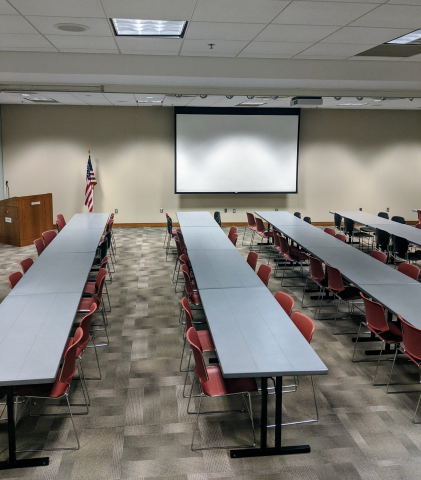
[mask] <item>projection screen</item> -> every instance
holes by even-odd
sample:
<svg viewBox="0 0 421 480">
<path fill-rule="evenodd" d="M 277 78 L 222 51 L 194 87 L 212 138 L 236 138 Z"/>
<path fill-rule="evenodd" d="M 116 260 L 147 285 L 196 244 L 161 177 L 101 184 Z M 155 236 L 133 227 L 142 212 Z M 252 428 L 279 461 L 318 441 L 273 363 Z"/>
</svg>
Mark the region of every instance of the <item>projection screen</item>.
<svg viewBox="0 0 421 480">
<path fill-rule="evenodd" d="M 260 113 L 253 109 L 247 114 L 239 109 L 207 109 L 206 113 L 193 109 L 180 108 L 175 110 L 176 124 L 175 175 L 175 193 L 297 193 L 299 118 L 299 110 L 293 109 L 272 110 Z"/>
</svg>

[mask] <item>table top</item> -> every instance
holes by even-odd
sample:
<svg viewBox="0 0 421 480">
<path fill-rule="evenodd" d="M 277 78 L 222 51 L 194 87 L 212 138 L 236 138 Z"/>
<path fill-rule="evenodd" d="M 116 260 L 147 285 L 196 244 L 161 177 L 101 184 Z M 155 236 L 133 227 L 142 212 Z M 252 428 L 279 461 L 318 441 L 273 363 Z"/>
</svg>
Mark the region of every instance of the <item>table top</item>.
<svg viewBox="0 0 421 480">
<path fill-rule="evenodd" d="M 205 289 L 218 289 L 231 288 L 254 287 L 262 287 L 262 282 L 253 269 L 248 264 L 237 250 L 231 249 L 211 250 L 190 250 L 188 255 L 194 272 L 196 282 L 201 293 Z"/>
<path fill-rule="evenodd" d="M 371 297 L 375 300 L 387 307 L 389 311 L 396 315 L 400 314 L 407 321 L 417 328 L 421 329 L 421 317 L 419 312 L 421 311 L 421 284 L 418 282 L 412 284 L 402 285 L 360 285 L 361 289 L 367 292 L 367 296 Z"/>
<path fill-rule="evenodd" d="M 49 250 L 49 252 L 62 253 L 77 253 L 96 252 L 100 240 L 104 230 L 104 227 L 100 228 L 74 229 L 67 229 L 67 225 L 53 240 L 48 246 L 45 251 Z"/>
<path fill-rule="evenodd" d="M 336 213 L 343 217 L 348 218 L 356 222 L 366 226 L 371 226 L 371 224 L 384 225 L 394 224 L 397 222 L 393 222 L 389 219 L 386 219 L 382 217 L 365 212 L 361 211 L 330 211 L 329 213 L 333 214 Z"/>
<path fill-rule="evenodd" d="M 198 212 L 176 212 L 176 213 L 180 227 L 219 227 L 218 223 L 214 219 L 210 213 L 206 211 L 200 211 Z"/>
<path fill-rule="evenodd" d="M 311 251 L 311 247 L 324 247 L 345 249 L 349 247 L 346 243 L 326 233 L 320 229 L 303 222 L 309 227 L 306 227 L 291 225 L 284 225 L 278 229 L 285 235 L 304 247 L 306 250 Z"/>
<path fill-rule="evenodd" d="M 220 228 L 208 227 L 181 227 L 184 240 L 189 254 L 193 250 L 222 250 L 220 249 L 236 250 L 236 248 L 228 238 L 224 231 Z"/>
<path fill-rule="evenodd" d="M 288 212 L 284 211 L 255 211 L 255 213 L 269 223 L 275 226 L 293 225 L 300 226 L 307 226 L 311 225 Z"/>
<path fill-rule="evenodd" d="M 65 226 L 66 229 L 91 229 L 104 228 L 108 221 L 110 214 L 108 213 L 95 213 L 93 214 L 75 214 Z"/>
<path fill-rule="evenodd" d="M 293 375 L 319 375 L 329 373 L 327 368 L 265 286 L 250 288 L 206 289 L 200 292 L 204 308 L 214 342 L 217 348 L 217 353 L 223 373 L 225 378 L 250 377 L 263 377 Z"/>
</svg>

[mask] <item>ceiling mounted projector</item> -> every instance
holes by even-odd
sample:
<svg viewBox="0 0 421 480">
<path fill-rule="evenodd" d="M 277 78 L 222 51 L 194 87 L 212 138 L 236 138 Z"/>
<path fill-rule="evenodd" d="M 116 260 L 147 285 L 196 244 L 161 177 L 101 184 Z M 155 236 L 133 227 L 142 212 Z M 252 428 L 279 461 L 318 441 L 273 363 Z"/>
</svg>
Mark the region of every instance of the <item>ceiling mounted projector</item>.
<svg viewBox="0 0 421 480">
<path fill-rule="evenodd" d="M 290 102 L 290 106 L 309 106 L 322 105 L 323 101 L 322 97 L 293 97 Z"/>
</svg>

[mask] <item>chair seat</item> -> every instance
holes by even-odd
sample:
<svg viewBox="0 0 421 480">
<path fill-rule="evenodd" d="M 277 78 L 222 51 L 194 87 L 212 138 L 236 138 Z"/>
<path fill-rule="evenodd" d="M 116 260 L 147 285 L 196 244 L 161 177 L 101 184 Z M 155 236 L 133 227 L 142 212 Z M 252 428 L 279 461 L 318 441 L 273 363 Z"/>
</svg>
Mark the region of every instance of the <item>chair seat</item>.
<svg viewBox="0 0 421 480">
<path fill-rule="evenodd" d="M 203 351 L 211 351 L 215 350 L 215 347 L 211 336 L 209 331 L 207 330 L 199 330 L 197 332 L 202 348 Z"/>
<path fill-rule="evenodd" d="M 190 296 L 189 297 L 189 302 L 192 304 L 197 305 L 195 306 L 201 305 L 201 301 L 199 293 L 200 292 L 194 291 L 192 295 Z"/>
<path fill-rule="evenodd" d="M 78 312 L 89 312 L 90 309 L 92 304 L 95 300 L 94 298 L 90 297 L 85 297 L 87 298 L 82 298 L 78 306 Z"/>
<path fill-rule="evenodd" d="M 253 231 L 256 232 L 257 231 L 257 227 L 256 226 L 252 226 L 248 225 L 248 228 Z"/>
<path fill-rule="evenodd" d="M 326 278 L 322 279 L 317 279 L 313 277 L 310 277 L 312 281 L 316 283 L 318 285 L 323 288 L 328 288 L 328 280 Z"/>
<path fill-rule="evenodd" d="M 341 292 L 335 292 L 336 295 L 341 299 L 346 301 L 353 300 L 361 299 L 360 292 L 358 288 L 350 286 L 351 287 L 346 287 L 344 288 L 346 289 Z"/>
<path fill-rule="evenodd" d="M 87 282 L 84 287 L 83 294 L 96 294 L 96 289 L 95 287 L 96 283 L 94 282 Z"/>
<path fill-rule="evenodd" d="M 381 339 L 385 341 L 387 343 L 398 343 L 402 342 L 402 332 L 397 322 L 392 322 L 391 320 L 388 324 L 389 330 L 384 332 L 375 331 L 375 329 L 371 328 L 368 324 L 367 326 L 371 331 Z"/>
<path fill-rule="evenodd" d="M 198 290 L 196 281 L 193 279 L 191 279 L 191 283 L 193 290 L 193 291 L 197 292 Z"/>
<path fill-rule="evenodd" d="M 201 384 L 202 390 L 206 395 L 211 396 L 223 395 L 244 392 L 257 392 L 257 385 L 254 378 L 247 378 L 225 379 L 223 377 L 219 366 L 211 366 L 206 368 L 206 370 L 209 380 Z"/>
<path fill-rule="evenodd" d="M 70 385 L 59 381 L 58 378 L 60 377 L 61 369 L 59 369 L 56 378 L 55 382 L 51 384 L 42 384 L 26 385 L 18 386 L 14 387 L 14 396 L 30 397 L 32 396 L 37 397 L 52 398 L 56 398 L 60 397 L 66 393 Z M 76 373 L 76 367 L 75 370 Z"/>
<path fill-rule="evenodd" d="M 360 230 L 361 232 L 368 233 L 375 233 L 376 229 L 372 227 L 361 227 Z"/>
<path fill-rule="evenodd" d="M 299 252 L 293 254 L 292 252 L 286 254 L 282 253 L 281 255 L 287 260 L 291 262 L 297 262 L 304 261 L 308 260 L 308 256 L 303 253 L 299 253 Z"/>
<path fill-rule="evenodd" d="M 79 344 L 79 345 L 76 350 L 76 355 L 77 359 L 83 352 L 89 342 L 90 338 L 87 341 L 82 344 Z M 69 337 L 67 341 L 66 345 L 64 349 L 64 353 L 73 343 L 73 337 Z"/>
<path fill-rule="evenodd" d="M 256 233 L 263 238 L 264 238 L 268 239 L 273 237 L 274 236 L 274 232 L 272 231 L 268 231 L 260 232 L 256 230 Z"/>
</svg>

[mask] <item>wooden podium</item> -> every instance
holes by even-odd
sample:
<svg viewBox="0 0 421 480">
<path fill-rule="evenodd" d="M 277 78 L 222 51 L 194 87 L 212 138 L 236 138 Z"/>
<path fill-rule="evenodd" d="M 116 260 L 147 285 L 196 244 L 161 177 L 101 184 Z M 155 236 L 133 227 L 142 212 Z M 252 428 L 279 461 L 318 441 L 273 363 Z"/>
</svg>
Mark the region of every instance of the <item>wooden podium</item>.
<svg viewBox="0 0 421 480">
<path fill-rule="evenodd" d="M 32 244 L 34 240 L 41 237 L 42 232 L 52 229 L 53 224 L 52 193 L 36 195 L 29 196 L 14 197 L 0 201 L 0 242 L 3 243 L 16 246 L 26 246 Z"/>
</svg>

